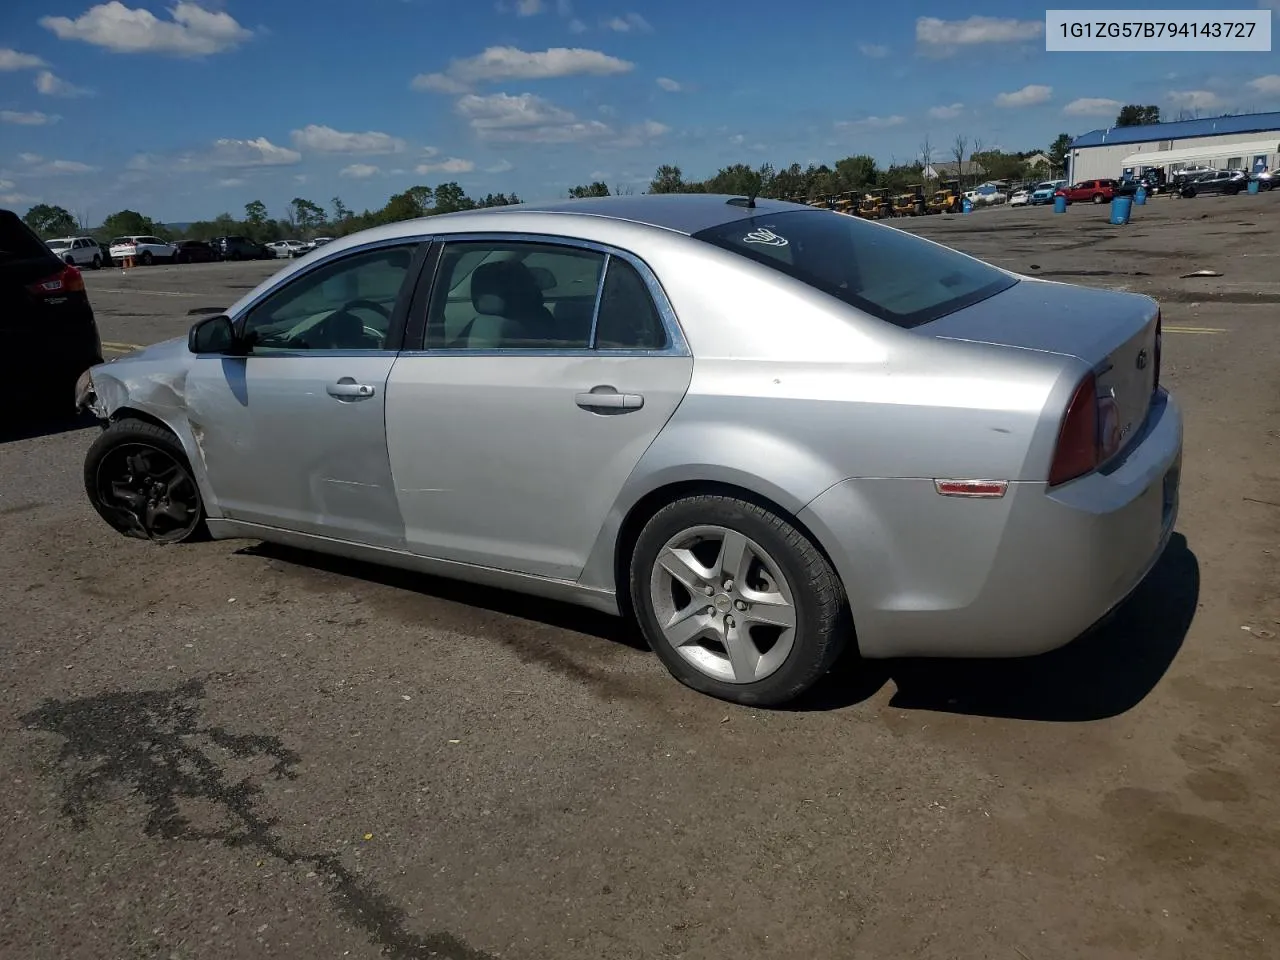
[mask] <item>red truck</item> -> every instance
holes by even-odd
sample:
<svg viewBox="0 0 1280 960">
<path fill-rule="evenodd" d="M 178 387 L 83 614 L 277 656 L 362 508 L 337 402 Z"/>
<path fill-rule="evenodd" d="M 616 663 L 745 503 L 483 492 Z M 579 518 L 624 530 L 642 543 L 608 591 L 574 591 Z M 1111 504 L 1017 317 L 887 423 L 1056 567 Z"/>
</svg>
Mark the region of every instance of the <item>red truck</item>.
<svg viewBox="0 0 1280 960">
<path fill-rule="evenodd" d="M 1055 191 L 1055 196 L 1064 196 L 1068 203 L 1081 202 L 1091 202 L 1097 205 L 1110 200 L 1115 196 L 1117 181 L 1109 179 L 1084 180 L 1078 183 L 1063 187 Z"/>
</svg>

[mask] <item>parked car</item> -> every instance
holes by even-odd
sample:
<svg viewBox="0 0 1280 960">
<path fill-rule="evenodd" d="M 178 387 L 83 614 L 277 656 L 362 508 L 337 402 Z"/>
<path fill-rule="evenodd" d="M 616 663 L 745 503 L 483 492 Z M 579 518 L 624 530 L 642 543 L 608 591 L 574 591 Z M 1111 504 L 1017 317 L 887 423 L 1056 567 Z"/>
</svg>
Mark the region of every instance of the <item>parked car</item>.
<svg viewBox="0 0 1280 960">
<path fill-rule="evenodd" d="M 78 266 L 89 266 L 93 269 L 99 269 L 103 264 L 103 254 L 96 240 L 91 237 L 72 237 L 49 240 L 46 244 L 63 262 Z"/>
<path fill-rule="evenodd" d="M 1031 197 L 1031 191 L 1026 189 L 1021 189 L 1014 192 L 1009 198 L 1008 202 L 1009 206 L 1019 206 L 1028 205 Z"/>
<path fill-rule="evenodd" d="M 132 257 L 140 265 L 149 265 L 158 261 L 175 262 L 178 250 L 175 245 L 155 236 L 129 236 L 112 240 L 109 247 L 112 258 L 117 261 Z"/>
<path fill-rule="evenodd" d="M 1248 188 L 1249 175 L 1241 170 L 1214 170 L 1181 181 L 1178 187 L 1178 194 L 1183 198 L 1191 198 L 1203 194 L 1219 194 L 1234 195 Z"/>
<path fill-rule="evenodd" d="M 1067 186 L 1067 180 L 1051 180 L 1039 183 L 1032 191 L 1030 201 L 1031 205 L 1051 204 L 1058 189 Z"/>
<path fill-rule="evenodd" d="M 177 249 L 176 262 L 182 263 L 203 262 L 213 262 L 221 259 L 220 254 L 209 242 L 198 240 L 183 240 L 174 244 Z"/>
<path fill-rule="evenodd" d="M 311 248 L 313 249 L 326 244 L 332 242 L 333 238 L 331 237 L 316 237 L 311 243 Z"/>
<path fill-rule="evenodd" d="M 242 260 L 271 259 L 275 254 L 262 245 L 244 236 L 226 236 L 213 239 L 211 243 L 219 252 L 221 259 L 237 261 Z"/>
<path fill-rule="evenodd" d="M 1053 196 L 1064 196 L 1069 204 L 1079 202 L 1091 202 L 1097 205 L 1110 200 L 1115 196 L 1116 181 L 1109 179 L 1091 179 L 1058 188 Z"/>
<path fill-rule="evenodd" d="M 91 370 L 79 398 L 107 426 L 86 453 L 87 499 L 118 532 L 158 542 L 251 536 L 633 614 L 660 659 L 682 683 L 727 700 L 764 705 L 790 701 L 824 674 L 855 635 L 862 656 L 1014 656 L 1062 646 L 1124 600 L 1164 550 L 1178 513 L 1182 414 L 1160 382 L 1161 316 L 1147 296 L 1026 278 L 885 225 L 784 201 L 690 194 L 603 198 L 473 211 L 391 224 L 343 238 L 280 271 L 220 314 L 198 320 L 187 335 Z"/>
<path fill-rule="evenodd" d="M 5 346 L 0 363 L 5 389 L 11 400 L 0 413 L 0 418 L 71 412 L 76 381 L 89 367 L 103 363 L 98 327 L 79 267 L 68 263 L 52 250 L 11 210 L 0 209 L 0 338 Z"/>
<path fill-rule="evenodd" d="M 1266 170 L 1252 175 L 1252 179 L 1258 181 L 1260 191 L 1267 191 L 1273 189 L 1275 174 L 1271 171 Z"/>
<path fill-rule="evenodd" d="M 296 240 L 281 240 L 268 243 L 266 247 L 272 251 L 274 256 L 278 258 L 292 258 L 304 256 L 308 252 L 304 243 Z"/>
</svg>

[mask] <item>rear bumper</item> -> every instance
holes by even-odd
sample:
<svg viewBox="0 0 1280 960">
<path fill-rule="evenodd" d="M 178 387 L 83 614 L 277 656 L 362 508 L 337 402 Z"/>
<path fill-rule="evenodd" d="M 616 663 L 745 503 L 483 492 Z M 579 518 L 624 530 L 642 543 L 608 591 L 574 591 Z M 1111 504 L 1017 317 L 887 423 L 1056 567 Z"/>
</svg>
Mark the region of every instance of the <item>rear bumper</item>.
<svg viewBox="0 0 1280 960">
<path fill-rule="evenodd" d="M 1138 439 L 1119 463 L 1050 491 L 1045 483 L 1014 483 L 1000 500 L 968 500 L 938 496 L 930 479 L 844 481 L 819 496 L 798 517 L 820 538 L 847 587 L 862 654 L 868 657 L 919 656 L 1006 657 L 1039 654 L 1070 642 L 1124 601 L 1151 571 L 1166 547 L 1177 519 L 1182 443 L 1182 417 L 1176 403 L 1162 390 Z"/>
</svg>

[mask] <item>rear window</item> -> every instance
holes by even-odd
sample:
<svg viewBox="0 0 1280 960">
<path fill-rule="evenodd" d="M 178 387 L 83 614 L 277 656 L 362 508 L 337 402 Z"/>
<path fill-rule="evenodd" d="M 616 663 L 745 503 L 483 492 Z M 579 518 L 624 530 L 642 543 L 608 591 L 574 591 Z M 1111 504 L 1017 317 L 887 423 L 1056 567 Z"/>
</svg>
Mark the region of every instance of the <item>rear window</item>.
<svg viewBox="0 0 1280 960">
<path fill-rule="evenodd" d="M 117 238 L 111 241 L 110 246 L 121 246 L 134 245 L 134 241 L 133 238 L 127 237 L 120 237 L 122 238 Z"/>
<path fill-rule="evenodd" d="M 784 273 L 879 319 L 907 328 L 920 326 L 992 296 L 1016 284 L 1017 278 L 948 248 L 933 244 L 900 230 L 871 223 L 849 215 L 816 211 L 799 211 L 740 220 L 705 230 L 693 236 Z"/>
<path fill-rule="evenodd" d="M 17 260 L 44 259 L 52 260 L 53 256 L 49 249 L 29 227 L 12 211 L 0 210 L 0 262 L 9 262 Z"/>
</svg>

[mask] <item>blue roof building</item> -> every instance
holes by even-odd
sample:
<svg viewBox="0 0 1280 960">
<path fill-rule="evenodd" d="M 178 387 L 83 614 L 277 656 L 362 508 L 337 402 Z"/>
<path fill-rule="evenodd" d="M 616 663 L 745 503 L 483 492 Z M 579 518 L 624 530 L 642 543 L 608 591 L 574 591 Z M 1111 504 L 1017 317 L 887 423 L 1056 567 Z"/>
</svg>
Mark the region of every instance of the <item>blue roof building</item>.
<svg viewBox="0 0 1280 960">
<path fill-rule="evenodd" d="M 1280 111 L 1092 130 L 1072 141 L 1069 159 L 1069 177 L 1074 182 L 1099 178 L 1117 178 L 1136 165 L 1174 167 L 1200 165 L 1246 169 L 1275 169 L 1280 160 Z M 1153 155 L 1151 163 L 1130 163 L 1135 154 L 1158 153 L 1175 151 L 1164 163 Z"/>
</svg>

